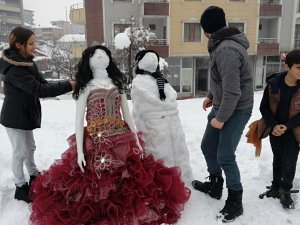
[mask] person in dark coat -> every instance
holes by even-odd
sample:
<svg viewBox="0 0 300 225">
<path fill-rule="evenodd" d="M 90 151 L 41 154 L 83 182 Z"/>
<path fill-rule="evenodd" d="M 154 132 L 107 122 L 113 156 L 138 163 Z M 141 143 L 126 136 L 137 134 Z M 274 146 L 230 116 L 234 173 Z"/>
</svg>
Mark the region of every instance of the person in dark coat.
<svg viewBox="0 0 300 225">
<path fill-rule="evenodd" d="M 228 195 L 225 206 L 220 212 L 218 216 L 223 222 L 229 222 L 234 220 L 243 213 L 242 197 L 243 191 L 240 175 L 235 153 L 240 139 L 244 129 L 252 113 L 253 103 L 253 79 L 251 73 L 249 58 L 247 51 L 249 43 L 244 33 L 241 33 L 237 28 L 228 26 L 226 24 L 225 14 L 222 8 L 215 6 L 210 6 L 202 13 L 200 22 L 205 34 L 209 39 L 208 46 L 208 50 L 210 57 L 210 89 L 206 99 L 203 102 L 203 109 L 212 108 L 208 116 L 208 121 L 204 135 L 201 144 L 201 148 L 207 164 L 207 169 L 209 173 L 209 181 L 203 182 L 195 179 L 192 184 L 195 189 L 208 194 L 213 198 L 218 199 L 222 197 L 223 184 L 224 180 L 221 174 L 224 172 L 226 179 L 226 186 L 228 190 Z"/>
<path fill-rule="evenodd" d="M 12 169 L 15 181 L 16 189 L 14 198 L 18 200 L 22 200 L 28 203 L 31 201 L 28 197 L 30 184 L 39 172 L 36 166 L 34 158 L 34 152 L 36 148 L 33 134 L 33 130 L 41 127 L 41 106 L 39 98 L 52 97 L 72 91 L 76 83 L 75 81 L 65 81 L 53 83 L 48 83 L 40 74 L 36 65 L 33 60 L 36 44 L 35 35 L 31 30 L 21 27 L 16 27 L 11 32 L 9 36 L 9 48 L 3 51 L 2 57 L 0 60 L 0 73 L 4 75 L 4 100 L 1 111 L 0 122 L 6 129 L 10 141 L 13 149 L 12 160 Z M 30 176 L 29 185 L 26 181 L 23 168 L 24 163 Z"/>
</svg>

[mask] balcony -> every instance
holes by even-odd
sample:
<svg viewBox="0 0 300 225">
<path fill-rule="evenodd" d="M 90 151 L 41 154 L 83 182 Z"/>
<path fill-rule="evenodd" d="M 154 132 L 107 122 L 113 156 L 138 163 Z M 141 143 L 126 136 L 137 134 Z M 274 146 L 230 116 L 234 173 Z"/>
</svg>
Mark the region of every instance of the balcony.
<svg viewBox="0 0 300 225">
<path fill-rule="evenodd" d="M 74 24 L 85 24 L 86 22 L 85 15 L 85 11 L 83 5 L 83 3 L 77 3 L 79 4 L 75 4 L 71 5 L 70 9 L 70 13 L 69 15 L 70 21 Z"/>
<path fill-rule="evenodd" d="M 16 4 L 6 3 L 4 1 L 4 3 L 0 1 L 0 10 L 2 11 L 15 12 L 20 13 L 22 10 L 20 6 Z"/>
<path fill-rule="evenodd" d="M 144 1 L 144 16 L 169 16 L 169 2 L 166 0 L 147 0 L 149 1 Z"/>
<path fill-rule="evenodd" d="M 169 46 L 166 39 L 154 39 L 149 41 L 150 43 L 150 45 L 146 48 L 156 51 L 159 55 L 160 57 L 164 58 L 168 58 L 169 56 Z"/>
<path fill-rule="evenodd" d="M 260 17 L 281 17 L 282 15 L 282 5 L 280 1 L 281 0 L 261 0 L 260 9 Z"/>
<path fill-rule="evenodd" d="M 259 38 L 257 48 L 257 55 L 262 56 L 278 56 L 279 54 L 279 44 L 277 38 Z"/>
</svg>

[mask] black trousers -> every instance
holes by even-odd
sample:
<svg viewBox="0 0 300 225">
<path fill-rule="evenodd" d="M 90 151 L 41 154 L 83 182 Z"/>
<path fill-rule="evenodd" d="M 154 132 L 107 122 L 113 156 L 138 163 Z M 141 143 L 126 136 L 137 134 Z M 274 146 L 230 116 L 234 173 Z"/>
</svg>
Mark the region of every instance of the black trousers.
<svg viewBox="0 0 300 225">
<path fill-rule="evenodd" d="M 272 185 L 279 188 L 281 187 L 285 190 L 289 190 L 292 188 L 295 175 L 296 167 L 299 151 L 299 144 L 296 139 L 292 131 L 288 131 L 287 133 L 280 137 L 273 136 L 271 133 L 270 137 L 270 141 L 273 154 L 273 178 Z"/>
</svg>

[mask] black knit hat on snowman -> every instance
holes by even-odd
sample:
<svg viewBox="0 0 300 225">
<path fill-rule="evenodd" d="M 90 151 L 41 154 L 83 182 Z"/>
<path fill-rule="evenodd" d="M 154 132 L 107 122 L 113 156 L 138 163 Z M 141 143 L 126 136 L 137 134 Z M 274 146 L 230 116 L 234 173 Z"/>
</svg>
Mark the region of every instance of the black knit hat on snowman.
<svg viewBox="0 0 300 225">
<path fill-rule="evenodd" d="M 220 29 L 226 26 L 227 26 L 226 23 L 225 13 L 224 13 L 223 9 L 217 6 L 210 6 L 203 12 L 200 19 L 200 23 L 204 31 L 205 32 L 211 34 Z"/>
<path fill-rule="evenodd" d="M 157 52 L 153 50 L 140 50 L 142 51 L 138 52 L 135 58 L 136 67 L 135 72 L 137 74 L 145 74 L 150 75 L 154 78 L 156 79 L 158 89 L 160 97 L 160 98 L 163 102 L 166 98 L 166 96 L 164 90 L 165 83 L 169 83 L 168 82 L 163 76 L 161 72 L 160 73 L 159 58 L 160 58 Z M 155 72 L 152 72 L 141 69 L 138 64 L 140 61 L 147 53 L 155 53 L 158 59 L 158 64 Z"/>
</svg>

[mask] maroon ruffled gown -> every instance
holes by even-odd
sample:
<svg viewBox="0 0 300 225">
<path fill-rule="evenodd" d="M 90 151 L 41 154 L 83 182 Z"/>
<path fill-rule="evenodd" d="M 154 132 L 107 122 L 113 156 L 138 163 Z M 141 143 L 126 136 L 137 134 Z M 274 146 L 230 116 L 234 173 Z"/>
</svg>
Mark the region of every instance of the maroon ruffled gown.
<svg viewBox="0 0 300 225">
<path fill-rule="evenodd" d="M 162 161 L 155 161 L 152 155 L 146 155 L 142 157 L 142 153 L 137 147 L 134 135 L 130 130 L 128 126 L 121 118 L 120 110 L 121 98 L 117 88 L 110 89 L 97 89 L 92 91 L 88 99 L 86 116 L 87 124 L 84 135 L 84 151 L 87 164 L 84 173 L 81 172 L 77 162 L 76 140 L 74 134 L 68 138 L 70 146 L 62 155 L 48 170 L 44 171 L 34 181 L 31 188 L 30 196 L 33 201 L 31 205 L 30 225 L 143 225 L 173 224 L 179 219 L 185 203 L 189 199 L 190 190 L 185 187 L 180 177 L 181 173 L 179 168 L 175 167 L 169 168 L 165 167 Z"/>
</svg>

